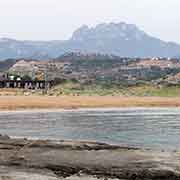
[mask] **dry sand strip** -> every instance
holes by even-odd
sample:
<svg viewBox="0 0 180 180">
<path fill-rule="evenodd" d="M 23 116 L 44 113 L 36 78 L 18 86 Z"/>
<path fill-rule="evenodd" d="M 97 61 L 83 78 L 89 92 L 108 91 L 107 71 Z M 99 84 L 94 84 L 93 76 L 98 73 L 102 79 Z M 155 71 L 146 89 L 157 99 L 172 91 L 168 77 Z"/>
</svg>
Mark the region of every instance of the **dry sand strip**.
<svg viewBox="0 0 180 180">
<path fill-rule="evenodd" d="M 106 179 L 135 180 L 180 180 L 180 152 L 164 152 L 148 150 L 135 149 L 110 145 L 101 143 L 85 142 L 63 141 L 36 140 L 16 139 L 11 139 L 6 136 L 0 136 L 0 178 L 3 180 L 7 179 L 14 180 L 37 180 L 35 179 L 52 180 L 64 179 L 71 180 L 95 180 L 99 178 L 102 180 Z"/>
<path fill-rule="evenodd" d="M 132 97 L 110 96 L 61 96 L 57 97 L 49 96 L 0 96 L 0 110 L 6 110 L 27 109 L 54 109 L 63 108 L 67 109 L 76 108 L 85 108 L 106 107 L 180 107 L 180 98 L 157 97 Z"/>
</svg>

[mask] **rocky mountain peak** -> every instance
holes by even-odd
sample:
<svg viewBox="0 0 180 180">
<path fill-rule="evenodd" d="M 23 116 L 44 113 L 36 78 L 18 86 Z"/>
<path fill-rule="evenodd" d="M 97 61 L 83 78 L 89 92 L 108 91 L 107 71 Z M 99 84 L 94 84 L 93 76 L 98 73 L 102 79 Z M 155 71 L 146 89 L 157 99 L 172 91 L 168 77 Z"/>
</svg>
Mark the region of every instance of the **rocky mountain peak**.
<svg viewBox="0 0 180 180">
<path fill-rule="evenodd" d="M 82 41 L 100 39 L 112 39 L 121 38 L 126 40 L 131 39 L 139 40 L 146 36 L 145 32 L 144 32 L 136 27 L 138 26 L 131 24 L 127 24 L 123 22 L 119 23 L 103 23 L 91 28 L 90 28 L 87 26 L 83 26 L 74 32 L 72 37 L 71 40 L 78 41 Z"/>
<path fill-rule="evenodd" d="M 67 52 L 82 52 L 91 53 L 112 54 L 124 57 L 173 57 L 180 54 L 180 45 L 175 43 L 166 42 L 155 37 L 153 37 L 146 33 L 135 25 L 134 24 L 130 24 L 123 22 L 118 23 L 102 23 L 93 27 L 89 27 L 86 25 L 84 25 L 75 31 L 70 39 L 65 41 L 21 41 L 5 38 L 0 38 L 0 59 L 15 58 L 28 58 L 41 59 L 45 60 L 50 58 L 49 57 L 55 58 Z"/>
</svg>

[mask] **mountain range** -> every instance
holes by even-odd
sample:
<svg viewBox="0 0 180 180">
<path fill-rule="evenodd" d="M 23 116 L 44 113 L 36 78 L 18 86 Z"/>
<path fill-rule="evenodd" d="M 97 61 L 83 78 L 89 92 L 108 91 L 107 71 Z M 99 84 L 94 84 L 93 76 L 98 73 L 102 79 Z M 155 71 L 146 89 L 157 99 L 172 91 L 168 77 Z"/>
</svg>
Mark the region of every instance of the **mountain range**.
<svg viewBox="0 0 180 180">
<path fill-rule="evenodd" d="M 129 57 L 174 57 L 180 54 L 180 44 L 172 42 L 167 42 L 154 37 L 150 35 L 143 31 L 135 25 L 122 22 L 120 23 L 104 23 L 91 28 L 85 25 L 76 30 L 72 35 L 70 39 L 62 41 L 58 40 L 54 41 L 19 41 L 14 39 L 2 38 L 0 40 L 0 60 L 11 58 L 21 58 L 40 59 L 44 59 L 44 60 L 58 57 L 63 54 L 69 52 L 79 52 L 92 53 L 113 54 L 118 56 Z"/>
</svg>

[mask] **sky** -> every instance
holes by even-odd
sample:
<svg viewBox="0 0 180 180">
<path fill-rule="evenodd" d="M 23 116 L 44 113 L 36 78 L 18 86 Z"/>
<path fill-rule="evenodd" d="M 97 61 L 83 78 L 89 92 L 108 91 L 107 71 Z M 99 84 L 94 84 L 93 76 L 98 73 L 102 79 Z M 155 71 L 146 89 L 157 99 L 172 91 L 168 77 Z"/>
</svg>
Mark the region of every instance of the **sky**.
<svg viewBox="0 0 180 180">
<path fill-rule="evenodd" d="M 180 0 L 0 0 L 0 37 L 13 38 L 20 40 L 64 40 L 70 38 L 74 30 L 83 25 L 94 26 L 100 23 L 104 23 L 115 22 L 115 23 L 124 22 L 131 24 L 135 24 L 142 30 L 165 41 L 174 41 L 180 44 L 180 14 L 179 10 L 180 6 Z"/>
</svg>

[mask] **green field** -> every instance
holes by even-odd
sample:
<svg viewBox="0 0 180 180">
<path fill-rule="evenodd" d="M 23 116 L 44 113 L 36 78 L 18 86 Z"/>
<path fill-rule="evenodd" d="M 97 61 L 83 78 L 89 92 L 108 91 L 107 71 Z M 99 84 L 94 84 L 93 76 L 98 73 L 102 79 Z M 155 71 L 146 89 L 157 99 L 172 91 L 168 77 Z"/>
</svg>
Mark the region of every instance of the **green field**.
<svg viewBox="0 0 180 180">
<path fill-rule="evenodd" d="M 68 82 L 59 85 L 50 90 L 49 94 L 58 96 L 59 95 L 86 95 L 91 96 L 95 95 L 104 96 L 110 95 L 111 96 L 149 96 L 168 97 L 180 97 L 180 86 L 163 86 L 147 85 L 143 84 L 139 85 L 126 87 L 124 86 L 119 86 L 115 85 L 109 86 L 97 84 L 91 85 L 81 85 L 78 83 L 72 82 Z"/>
<path fill-rule="evenodd" d="M 151 84 L 142 84 L 131 86 L 121 85 L 99 84 L 83 85 L 77 82 L 69 81 L 67 81 L 56 86 L 51 89 L 46 93 L 44 91 L 40 90 L 34 90 L 14 89 L 1 89 L 0 92 L 0 96 L 5 95 L 13 95 L 17 96 L 26 95 L 26 96 L 33 95 L 39 95 L 60 96 L 64 95 L 79 96 L 131 96 L 150 97 L 154 96 L 155 97 L 180 97 L 180 85 L 169 86 L 161 85 L 159 86 Z"/>
</svg>

